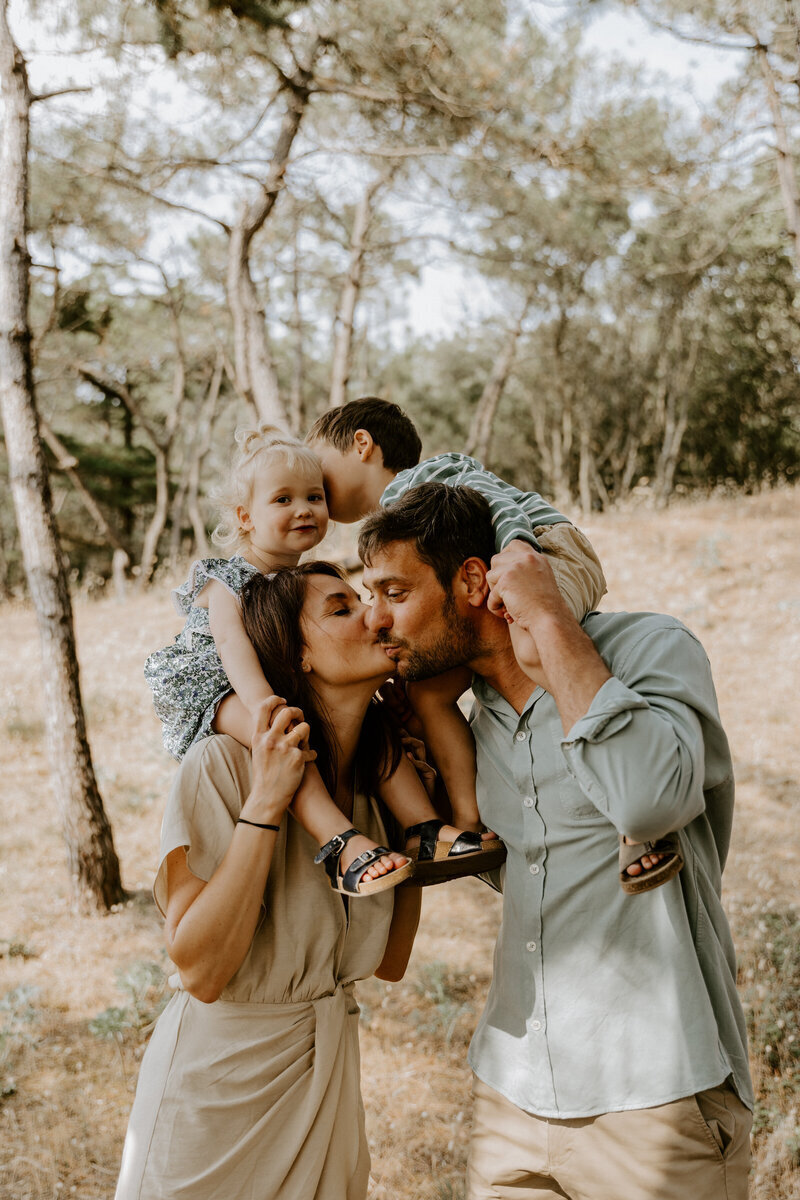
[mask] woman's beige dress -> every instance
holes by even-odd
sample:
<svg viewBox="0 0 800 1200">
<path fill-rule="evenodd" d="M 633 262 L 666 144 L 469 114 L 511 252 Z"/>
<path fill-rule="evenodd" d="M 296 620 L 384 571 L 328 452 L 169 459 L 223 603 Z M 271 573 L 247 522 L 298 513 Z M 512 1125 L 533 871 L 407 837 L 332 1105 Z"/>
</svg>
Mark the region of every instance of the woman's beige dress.
<svg viewBox="0 0 800 1200">
<path fill-rule="evenodd" d="M 331 889 L 323 868 L 313 865 L 316 844 L 288 814 L 278 835 L 264 898 L 265 914 L 245 960 L 217 1001 L 207 1005 L 178 989 L 160 1017 L 144 1057 L 124 1148 L 115 1200 L 363 1200 L 367 1192 L 369 1162 L 359 1078 L 358 1009 L 353 992 L 353 981 L 371 975 L 383 956 L 393 907 L 392 890 L 347 903 Z M 229 737 L 215 736 L 193 746 L 183 761 L 164 816 L 155 896 L 162 913 L 166 902 L 166 856 L 176 847 L 187 846 L 190 870 L 202 880 L 209 880 L 225 853 L 250 784 L 250 754 Z M 379 842 L 387 838 L 376 802 L 356 796 L 352 823 Z"/>
</svg>

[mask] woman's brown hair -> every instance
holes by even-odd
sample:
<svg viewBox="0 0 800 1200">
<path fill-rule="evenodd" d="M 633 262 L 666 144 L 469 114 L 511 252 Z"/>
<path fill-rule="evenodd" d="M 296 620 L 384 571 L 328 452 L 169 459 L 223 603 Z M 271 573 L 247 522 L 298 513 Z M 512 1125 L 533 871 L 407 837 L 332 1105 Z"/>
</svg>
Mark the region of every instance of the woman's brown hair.
<svg viewBox="0 0 800 1200">
<path fill-rule="evenodd" d="M 329 713 L 301 665 L 304 646 L 300 625 L 310 577 L 317 574 L 344 580 L 344 574 L 332 563 L 314 561 L 252 578 L 240 592 L 242 616 L 244 628 L 257 653 L 264 674 L 275 694 L 284 697 L 289 705 L 300 707 L 311 728 L 310 742 L 317 755 L 316 763 L 326 787 L 332 795 L 336 788 L 339 748 Z M 381 781 L 394 772 L 401 758 L 400 738 L 383 713 L 381 704 L 373 699 L 366 714 L 360 737 L 357 760 L 357 785 L 374 796 Z"/>
</svg>

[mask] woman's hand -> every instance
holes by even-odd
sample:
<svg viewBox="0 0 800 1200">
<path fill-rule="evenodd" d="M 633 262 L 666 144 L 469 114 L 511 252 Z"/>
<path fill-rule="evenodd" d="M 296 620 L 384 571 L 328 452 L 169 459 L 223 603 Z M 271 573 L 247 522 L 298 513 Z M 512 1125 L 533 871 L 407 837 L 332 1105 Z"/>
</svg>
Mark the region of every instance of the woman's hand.
<svg viewBox="0 0 800 1200">
<path fill-rule="evenodd" d="M 255 713 L 252 742 L 253 781 L 250 794 L 242 810 L 242 816 L 270 823 L 278 823 L 302 781 L 306 763 L 313 761 L 317 755 L 309 746 L 310 729 L 299 708 L 288 706 L 282 697 L 271 696 L 259 705 Z"/>
</svg>

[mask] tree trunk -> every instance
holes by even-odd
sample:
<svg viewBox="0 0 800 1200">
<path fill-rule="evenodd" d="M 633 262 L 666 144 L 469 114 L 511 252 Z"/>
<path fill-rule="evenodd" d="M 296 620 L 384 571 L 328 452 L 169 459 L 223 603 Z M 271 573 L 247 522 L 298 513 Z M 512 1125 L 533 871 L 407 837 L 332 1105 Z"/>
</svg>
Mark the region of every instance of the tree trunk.
<svg viewBox="0 0 800 1200">
<path fill-rule="evenodd" d="M 396 168 L 392 168 L 366 187 L 355 208 L 347 276 L 341 295 L 335 322 L 336 333 L 331 373 L 331 383 L 329 395 L 329 408 L 341 406 L 346 402 L 347 386 L 352 369 L 354 320 L 356 308 L 363 281 L 364 262 L 367 248 L 367 237 L 373 214 L 372 206 L 376 195 Z"/>
<path fill-rule="evenodd" d="M 288 427 L 288 414 L 280 395 L 277 377 L 269 348 L 265 318 L 250 270 L 250 250 L 253 238 L 271 214 L 282 187 L 293 143 L 298 132 L 309 101 L 309 89 L 314 61 L 323 42 L 318 38 L 311 49 L 308 67 L 298 67 L 293 77 L 285 81 L 287 105 L 278 133 L 271 161 L 258 200 L 244 207 L 230 235 L 226 285 L 233 326 L 237 388 L 255 408 L 262 422 Z"/>
<path fill-rule="evenodd" d="M 291 326 L 293 350 L 293 361 L 289 408 L 289 422 L 291 431 L 297 436 L 301 436 L 306 424 L 306 418 L 303 391 L 305 372 L 304 343 L 304 332 L 300 296 L 301 292 L 300 285 L 299 230 L 295 219 L 293 242 L 294 253 L 292 275 L 292 315 Z"/>
<path fill-rule="evenodd" d="M 534 297 L 530 293 L 526 298 L 520 315 L 508 334 L 494 363 L 474 413 L 464 452 L 468 455 L 473 455 L 481 461 L 486 461 L 489 453 L 494 419 L 514 361 L 524 321 Z"/>
<path fill-rule="evenodd" d="M 587 425 L 581 424 L 579 439 L 579 459 L 578 484 L 579 504 L 584 515 L 590 514 L 592 509 L 592 470 L 593 462 L 590 444 L 590 433 Z"/>
<path fill-rule="evenodd" d="M 144 589 L 151 579 L 157 563 L 158 543 L 166 524 L 169 507 L 169 472 L 167 455 L 160 445 L 154 445 L 153 449 L 156 469 L 156 499 L 154 511 L 144 535 L 138 574 L 136 585 L 137 590 Z"/>
<path fill-rule="evenodd" d="M 776 140 L 777 166 L 787 228 L 791 241 L 793 257 L 796 271 L 800 272 L 800 206 L 795 165 L 773 69 L 769 59 L 767 46 L 757 45 L 756 50 L 765 84 L 772 122 Z"/>
<path fill-rule="evenodd" d="M 83 483 L 76 469 L 79 464 L 77 459 L 70 454 L 44 418 L 39 416 L 40 433 L 53 454 L 59 468 L 68 478 L 81 500 L 82 504 L 112 548 L 129 559 L 128 553 L 117 534 L 106 519 L 94 498 Z"/>
<path fill-rule="evenodd" d="M 38 622 L 42 655 L 47 739 L 54 787 L 60 806 L 70 872 L 78 904 L 106 909 L 124 899 L 117 856 L 94 774 L 82 708 L 70 597 L 52 506 L 49 479 L 39 431 L 32 372 L 31 339 L 28 316 L 29 260 L 27 245 L 28 150 L 30 95 L 25 64 L 8 27 L 5 0 L 0 5 L 0 81 L 4 102 L 0 155 L 0 398 L 9 464 L 9 473 L 27 579 Z"/>
<path fill-rule="evenodd" d="M 217 354 L 214 370 L 202 408 L 191 453 L 189 466 L 186 508 L 194 532 L 196 556 L 200 558 L 209 557 L 210 551 L 205 524 L 199 509 L 199 485 L 202 463 L 210 448 L 214 419 L 222 382 L 224 367 L 224 355 L 220 349 Z"/>
<path fill-rule="evenodd" d="M 661 507 L 665 507 L 674 488 L 674 477 L 680 457 L 681 445 L 688 425 L 689 413 L 690 388 L 699 355 L 699 351 L 705 335 L 705 323 L 698 314 L 693 314 L 691 321 L 692 335 L 688 353 L 682 353 L 683 347 L 679 345 L 678 365 L 674 369 L 665 404 L 661 447 L 656 465 L 654 488 L 656 503 Z"/>
</svg>

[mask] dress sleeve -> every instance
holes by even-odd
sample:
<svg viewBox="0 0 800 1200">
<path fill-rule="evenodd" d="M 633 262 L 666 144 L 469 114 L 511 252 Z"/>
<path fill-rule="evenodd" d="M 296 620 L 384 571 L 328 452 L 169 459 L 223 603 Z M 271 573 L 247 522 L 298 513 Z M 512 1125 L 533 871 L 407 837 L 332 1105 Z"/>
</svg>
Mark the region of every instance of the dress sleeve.
<svg viewBox="0 0 800 1200">
<path fill-rule="evenodd" d="M 229 559 L 214 558 L 195 561 L 192 565 L 188 579 L 172 593 L 174 603 L 177 610 L 181 615 L 187 615 L 204 587 L 211 579 L 220 582 L 234 595 L 238 595 L 244 585 L 258 570 L 240 556 L 236 555 Z"/>
<path fill-rule="evenodd" d="M 237 818 L 249 789 L 248 766 L 250 753 L 243 753 L 237 743 L 225 735 L 217 735 L 194 744 L 186 754 L 176 776 L 168 801 L 162 824 L 158 869 L 154 885 L 154 898 L 161 914 L 166 915 L 167 891 L 166 858 L 172 851 L 182 846 L 187 849 L 187 863 L 192 873 L 207 883 L 221 862 L 230 843 Z"/>
</svg>

